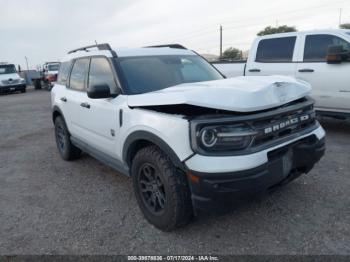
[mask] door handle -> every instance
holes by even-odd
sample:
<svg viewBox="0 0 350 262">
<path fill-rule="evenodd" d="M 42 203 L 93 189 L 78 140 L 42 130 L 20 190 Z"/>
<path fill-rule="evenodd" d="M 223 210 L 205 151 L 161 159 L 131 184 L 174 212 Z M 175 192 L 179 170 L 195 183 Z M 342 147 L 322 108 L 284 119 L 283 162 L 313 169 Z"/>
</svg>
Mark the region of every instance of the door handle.
<svg viewBox="0 0 350 262">
<path fill-rule="evenodd" d="M 90 109 L 90 104 L 89 104 L 85 102 L 84 102 L 80 104 L 80 106 L 85 108 Z"/>
<path fill-rule="evenodd" d="M 302 72 L 311 72 L 309 73 L 314 72 L 314 69 L 309 69 L 305 68 L 307 69 L 301 69 L 297 71 Z"/>
<path fill-rule="evenodd" d="M 257 68 L 253 68 L 255 69 L 249 69 L 249 72 L 261 72 L 261 70 Z"/>
<path fill-rule="evenodd" d="M 67 102 L 67 98 L 65 97 L 61 97 L 60 100 L 64 102 Z"/>
</svg>

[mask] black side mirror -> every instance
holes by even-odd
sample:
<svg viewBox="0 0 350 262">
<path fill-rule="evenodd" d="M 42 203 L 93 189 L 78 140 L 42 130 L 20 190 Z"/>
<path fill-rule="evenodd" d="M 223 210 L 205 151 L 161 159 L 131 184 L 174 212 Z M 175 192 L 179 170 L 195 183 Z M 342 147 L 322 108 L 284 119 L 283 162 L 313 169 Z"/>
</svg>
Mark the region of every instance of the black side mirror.
<svg viewBox="0 0 350 262">
<path fill-rule="evenodd" d="M 89 98 L 96 99 L 107 98 L 112 97 L 109 86 L 106 84 L 97 84 L 99 85 L 94 85 L 89 87 L 87 94 Z"/>
<path fill-rule="evenodd" d="M 345 51 L 344 50 L 342 45 L 332 45 L 334 46 L 329 46 L 326 59 L 328 64 L 338 64 L 348 59 L 349 57 L 349 52 Z"/>
</svg>

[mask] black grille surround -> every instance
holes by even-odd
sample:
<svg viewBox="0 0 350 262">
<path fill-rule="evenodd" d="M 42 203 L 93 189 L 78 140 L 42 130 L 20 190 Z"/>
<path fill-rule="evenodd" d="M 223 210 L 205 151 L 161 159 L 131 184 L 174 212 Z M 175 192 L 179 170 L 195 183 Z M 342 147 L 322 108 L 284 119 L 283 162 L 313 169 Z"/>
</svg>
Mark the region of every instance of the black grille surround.
<svg viewBox="0 0 350 262">
<path fill-rule="evenodd" d="M 255 153 L 280 144 L 284 143 L 311 132 L 320 126 L 316 119 L 314 108 L 313 109 L 314 100 L 309 97 L 307 97 L 273 109 L 261 111 L 256 113 L 247 113 L 231 115 L 224 115 L 217 117 L 213 116 L 194 118 L 190 121 L 190 127 L 191 147 L 193 151 L 202 155 L 211 156 L 226 156 L 245 155 Z M 234 151 L 207 152 L 197 145 L 196 138 L 197 131 L 206 126 L 215 125 L 224 125 L 227 124 L 245 124 L 251 127 L 252 130 L 256 132 L 250 144 L 246 149 Z"/>
</svg>

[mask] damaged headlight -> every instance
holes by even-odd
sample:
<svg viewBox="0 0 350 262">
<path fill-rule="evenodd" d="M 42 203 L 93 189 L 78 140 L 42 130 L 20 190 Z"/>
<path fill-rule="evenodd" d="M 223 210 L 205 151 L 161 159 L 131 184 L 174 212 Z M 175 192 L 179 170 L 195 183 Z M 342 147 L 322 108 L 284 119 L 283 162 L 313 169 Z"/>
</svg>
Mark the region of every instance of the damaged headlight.
<svg viewBox="0 0 350 262">
<path fill-rule="evenodd" d="M 242 150 L 248 147 L 251 143 L 256 133 L 250 126 L 243 124 L 234 124 L 230 125 L 229 124 L 225 125 L 196 125 L 191 127 L 196 130 L 192 130 L 192 146 L 194 150 L 200 153 L 219 153 L 226 152 L 228 153 L 232 151 Z"/>
</svg>

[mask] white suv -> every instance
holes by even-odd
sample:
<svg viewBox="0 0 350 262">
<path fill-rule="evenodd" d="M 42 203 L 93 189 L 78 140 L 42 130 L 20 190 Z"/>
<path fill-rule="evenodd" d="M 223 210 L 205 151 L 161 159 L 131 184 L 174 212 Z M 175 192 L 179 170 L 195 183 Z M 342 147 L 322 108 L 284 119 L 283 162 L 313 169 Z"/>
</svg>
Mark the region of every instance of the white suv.
<svg viewBox="0 0 350 262">
<path fill-rule="evenodd" d="M 62 61 L 57 82 L 52 91 L 52 106 L 57 146 L 62 159 L 69 160 L 78 158 L 83 150 L 121 173 L 132 177 L 137 201 L 146 219 L 161 230 L 171 230 L 189 222 L 195 209 L 222 209 L 228 200 L 236 196 L 263 191 L 275 186 L 287 183 L 303 173 L 307 173 L 324 154 L 325 146 L 324 142 L 325 132 L 315 118 L 312 100 L 308 97 L 311 87 L 305 82 L 282 76 L 225 78 L 203 58 L 179 45 L 158 46 L 134 49 L 111 49 L 108 43 L 71 50 Z"/>
</svg>

